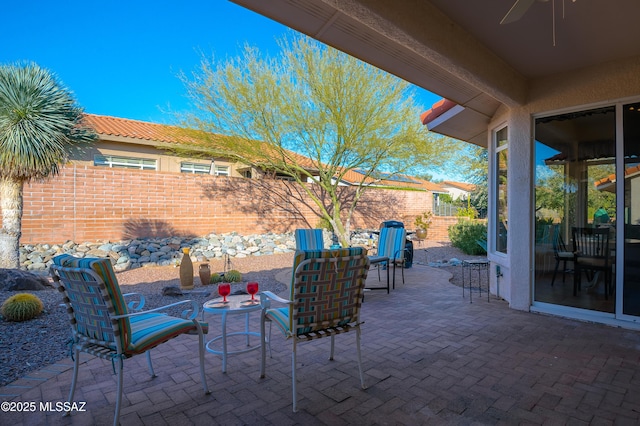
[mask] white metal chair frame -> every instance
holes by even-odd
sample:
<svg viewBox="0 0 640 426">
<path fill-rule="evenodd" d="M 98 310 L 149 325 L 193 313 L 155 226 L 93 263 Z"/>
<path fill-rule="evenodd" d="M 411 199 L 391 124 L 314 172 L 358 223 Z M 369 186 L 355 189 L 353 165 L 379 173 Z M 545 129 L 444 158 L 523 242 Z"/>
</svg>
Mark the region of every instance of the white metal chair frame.
<svg viewBox="0 0 640 426">
<path fill-rule="evenodd" d="M 198 336 L 199 350 L 200 372 L 205 394 L 210 394 L 207 383 L 204 368 L 204 329 L 196 318 L 199 313 L 199 307 L 194 301 L 186 300 L 146 311 L 140 311 L 145 301 L 137 303 L 131 301 L 127 306 L 135 312 L 115 316 L 110 295 L 102 278 L 93 270 L 86 268 L 64 267 L 52 265 L 50 270 L 55 286 L 64 296 L 64 304 L 70 319 L 72 332 L 72 351 L 74 366 L 72 382 L 68 401 L 72 404 L 77 382 L 81 351 L 111 361 L 117 371 L 117 392 L 114 419 L 114 426 L 119 423 L 123 386 L 123 375 L 124 359 L 139 354 L 127 351 L 122 346 L 120 335 L 125 330 L 121 330 L 121 321 L 127 321 L 131 318 L 163 310 L 183 304 L 190 304 L 192 308 L 182 311 L 182 319 L 192 321 Z M 171 336 L 146 349 L 142 353 L 146 352 L 149 371 L 152 377 L 156 377 L 151 360 L 150 350 L 176 336 Z M 81 332 L 78 327 L 92 331 L 91 335 Z M 88 296 L 92 300 L 86 303 Z M 86 302 L 78 302 L 79 298 Z M 71 413 L 66 411 L 65 416 Z"/>
<path fill-rule="evenodd" d="M 330 360 L 334 360 L 335 335 L 355 330 L 358 365 L 361 387 L 365 389 L 361 355 L 360 309 L 362 304 L 363 292 L 370 262 L 365 254 L 355 256 L 312 258 L 302 261 L 294 270 L 293 296 L 292 300 L 287 300 L 267 291 L 260 293 L 262 306 L 261 323 L 262 349 L 260 378 L 265 378 L 266 352 L 266 344 L 271 344 L 270 339 L 266 337 L 266 322 L 276 323 L 283 332 L 286 338 L 292 340 L 292 394 L 293 412 L 297 412 L 297 392 L 296 383 L 297 343 L 331 336 Z M 280 323 L 272 314 L 271 301 L 283 303 L 288 308 L 288 316 L 280 319 L 288 320 L 290 325 Z"/>
</svg>

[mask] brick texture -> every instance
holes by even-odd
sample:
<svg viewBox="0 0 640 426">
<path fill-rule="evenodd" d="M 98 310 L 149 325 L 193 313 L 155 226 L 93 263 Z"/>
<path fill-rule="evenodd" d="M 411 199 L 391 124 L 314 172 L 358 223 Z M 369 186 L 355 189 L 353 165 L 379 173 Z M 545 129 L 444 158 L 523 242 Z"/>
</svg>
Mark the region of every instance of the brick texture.
<svg viewBox="0 0 640 426">
<path fill-rule="evenodd" d="M 315 227 L 319 221 L 309 195 L 302 193 L 296 185 L 288 182 L 183 174 L 136 170 L 101 168 L 88 165 L 72 164 L 64 168 L 58 176 L 46 182 L 33 182 L 25 185 L 21 243 L 58 243 L 69 241 L 121 240 L 139 237 L 158 237 L 176 235 L 202 236 L 212 232 L 221 233 L 235 231 L 242 234 L 291 231 L 299 227 Z M 430 192 L 372 189 L 364 194 L 352 219 L 351 228 L 377 228 L 383 220 L 400 220 L 411 231 L 415 216 L 432 208 L 432 196 Z M 456 218 L 435 217 L 427 238 L 436 241 L 447 241 L 447 227 L 456 222 Z M 344 191 L 353 190 L 345 186 Z"/>
</svg>

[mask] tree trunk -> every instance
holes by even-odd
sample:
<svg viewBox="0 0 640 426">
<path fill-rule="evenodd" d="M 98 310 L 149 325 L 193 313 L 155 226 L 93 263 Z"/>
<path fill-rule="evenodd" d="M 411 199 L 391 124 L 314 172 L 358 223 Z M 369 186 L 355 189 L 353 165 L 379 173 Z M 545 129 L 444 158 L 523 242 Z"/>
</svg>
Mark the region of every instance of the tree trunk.
<svg viewBox="0 0 640 426">
<path fill-rule="evenodd" d="M 4 178 L 0 180 L 0 210 L 2 214 L 2 227 L 0 230 L 0 268 L 18 269 L 20 265 L 19 260 L 19 249 L 21 233 L 21 222 L 23 210 L 23 182 L 21 181 Z"/>
<path fill-rule="evenodd" d="M 333 217 L 330 221 L 332 225 L 334 233 L 337 237 L 339 242 L 342 247 L 350 247 L 350 231 L 349 227 L 344 225 L 340 217 Z"/>
</svg>

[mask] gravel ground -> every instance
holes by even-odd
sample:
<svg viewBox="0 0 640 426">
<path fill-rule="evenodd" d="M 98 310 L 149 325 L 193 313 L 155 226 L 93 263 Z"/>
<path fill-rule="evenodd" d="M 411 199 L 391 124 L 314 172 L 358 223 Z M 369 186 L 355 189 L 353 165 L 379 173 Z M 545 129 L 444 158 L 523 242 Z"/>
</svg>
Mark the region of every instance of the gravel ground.
<svg viewBox="0 0 640 426">
<path fill-rule="evenodd" d="M 39 317 L 29 321 L 14 323 L 0 319 L 0 387 L 8 384 L 29 372 L 54 363 L 69 356 L 69 323 L 64 308 L 60 306 L 61 298 L 58 292 L 52 289 L 35 293 L 43 302 L 45 310 Z M 123 293 L 142 293 L 146 299 L 146 308 L 155 308 L 188 298 L 196 301 L 200 304 L 214 297 L 218 297 L 215 286 L 201 286 L 198 276 L 194 280 L 195 288 L 187 297 L 162 296 L 162 288 L 169 286 L 179 286 L 179 269 L 170 266 L 140 268 L 116 274 L 123 289 Z M 239 270 L 243 275 L 243 281 L 259 281 L 261 290 L 269 290 L 276 293 L 286 290 L 286 286 L 275 279 L 276 274 L 291 267 L 293 253 L 232 259 L 230 268 Z M 457 258 L 461 260 L 475 258 L 479 256 L 468 256 L 446 243 L 423 242 L 415 246 L 414 257 L 414 264 L 425 264 Z M 456 266 L 444 267 L 453 274 L 452 284 L 460 285 L 461 281 L 460 268 Z M 210 261 L 212 272 L 224 271 L 224 265 L 222 261 Z M 0 292 L 0 300 L 3 301 L 17 292 Z M 232 293 L 243 290 L 244 284 L 232 285 Z M 197 275 L 198 264 L 194 264 L 194 269 Z"/>
</svg>

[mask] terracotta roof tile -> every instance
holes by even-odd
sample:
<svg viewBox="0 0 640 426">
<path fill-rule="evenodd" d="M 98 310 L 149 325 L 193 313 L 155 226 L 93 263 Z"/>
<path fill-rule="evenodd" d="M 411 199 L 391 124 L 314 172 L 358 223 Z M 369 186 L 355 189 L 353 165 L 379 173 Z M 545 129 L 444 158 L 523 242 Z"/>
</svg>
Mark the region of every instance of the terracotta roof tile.
<svg viewBox="0 0 640 426">
<path fill-rule="evenodd" d="M 476 186 L 473 184 L 460 182 L 450 181 L 443 181 L 442 184 L 454 187 L 468 192 L 472 192 L 475 190 Z"/>
<path fill-rule="evenodd" d="M 197 138 L 198 132 L 190 131 L 188 135 L 184 129 L 171 125 L 159 124 L 116 117 L 91 114 L 85 114 L 83 120 L 95 129 L 98 134 L 144 140 L 171 143 L 198 144 L 209 138 L 203 136 L 202 140 Z M 437 184 L 417 178 L 411 177 L 417 183 L 387 180 L 380 181 L 380 185 L 391 186 L 401 186 L 422 188 L 426 190 L 442 190 Z M 289 150 L 290 155 L 301 165 L 310 170 L 317 169 L 312 159 Z M 363 175 L 353 170 L 344 175 L 344 180 L 350 183 L 359 183 Z M 376 179 L 366 178 L 365 183 L 374 183 Z M 266 145 L 264 149 L 269 149 Z"/>
<path fill-rule="evenodd" d="M 84 114 L 84 121 L 93 127 L 98 134 L 125 137 L 153 141 L 172 143 L 193 143 L 195 140 L 184 135 L 184 131 L 176 126 L 166 125 L 114 117 L 89 114 Z"/>
<path fill-rule="evenodd" d="M 597 188 L 603 185 L 608 184 L 614 183 L 616 180 L 616 174 L 614 173 L 593 183 L 596 188 Z M 625 171 L 625 178 L 637 175 L 640 171 L 640 165 L 628 167 Z"/>
<path fill-rule="evenodd" d="M 433 104 L 432 108 L 422 113 L 420 118 L 423 125 L 426 125 L 434 120 L 458 104 L 454 102 L 444 98 Z"/>
</svg>

